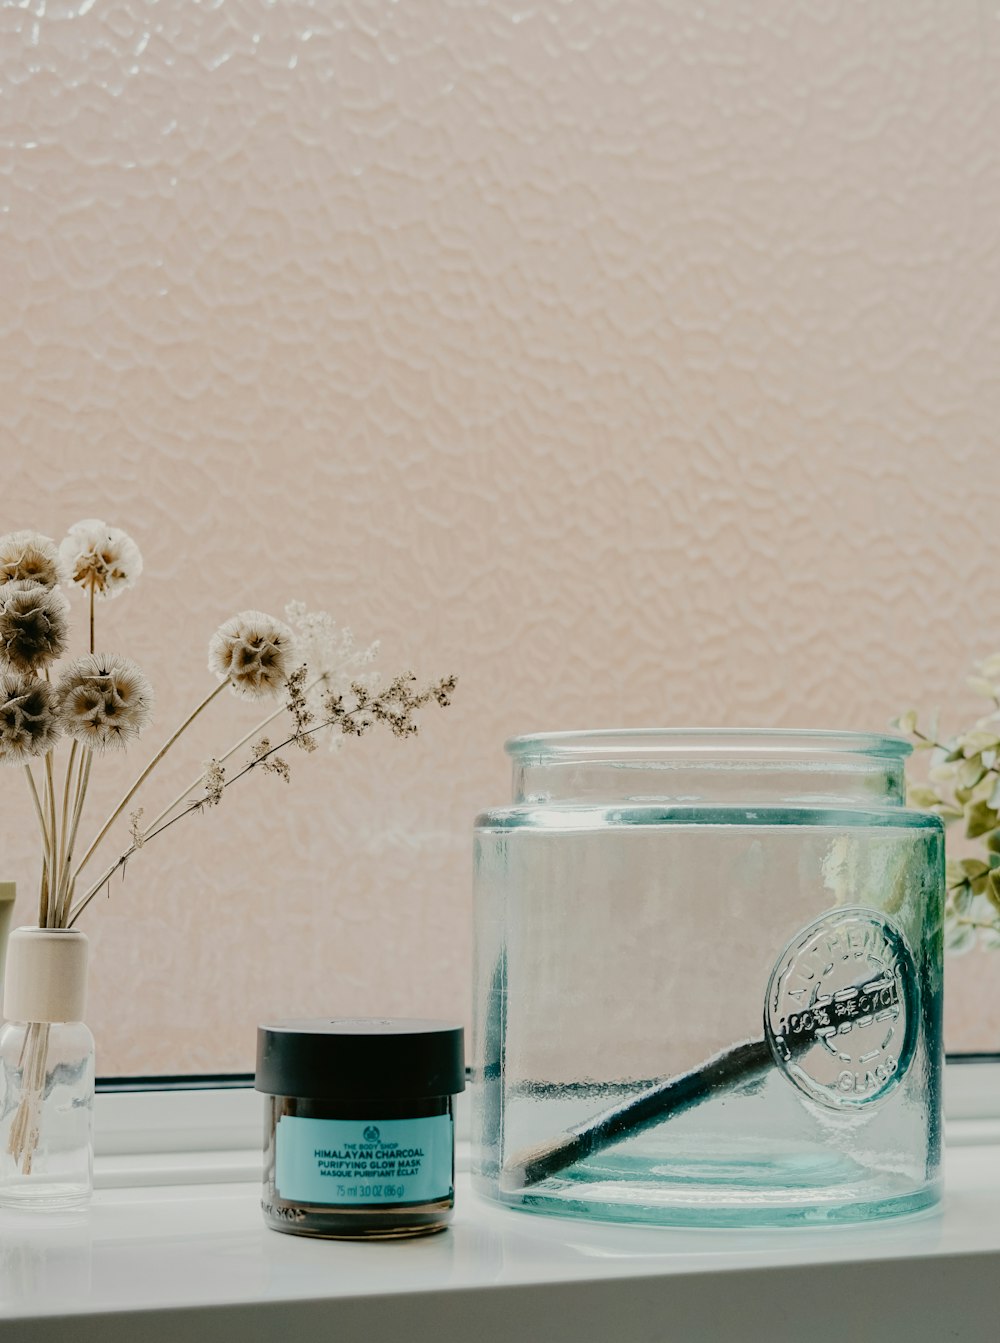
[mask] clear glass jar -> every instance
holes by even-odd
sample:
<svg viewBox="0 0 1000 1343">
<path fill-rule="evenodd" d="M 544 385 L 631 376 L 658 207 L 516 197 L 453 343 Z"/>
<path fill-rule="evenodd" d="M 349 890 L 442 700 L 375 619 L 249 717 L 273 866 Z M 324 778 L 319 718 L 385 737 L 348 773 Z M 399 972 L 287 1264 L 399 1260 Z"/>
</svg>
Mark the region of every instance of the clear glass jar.
<svg viewBox="0 0 1000 1343">
<path fill-rule="evenodd" d="M 474 1179 L 479 1193 L 522 1209 L 598 1218 L 671 1224 L 738 1225 L 861 1219 L 925 1208 L 940 1196 L 943 829 L 937 817 L 905 809 L 903 769 L 910 747 L 901 739 L 848 733 L 633 731 L 543 735 L 513 740 L 514 805 L 480 815 L 475 830 L 476 960 L 473 1049 Z"/>
<path fill-rule="evenodd" d="M 43 1023 L 7 1022 L 0 1030 L 0 1205 L 53 1210 L 83 1206 L 90 1200 L 93 1186 L 93 1106 L 95 1075 L 95 1052 L 93 1034 L 82 1021 Z"/>
</svg>

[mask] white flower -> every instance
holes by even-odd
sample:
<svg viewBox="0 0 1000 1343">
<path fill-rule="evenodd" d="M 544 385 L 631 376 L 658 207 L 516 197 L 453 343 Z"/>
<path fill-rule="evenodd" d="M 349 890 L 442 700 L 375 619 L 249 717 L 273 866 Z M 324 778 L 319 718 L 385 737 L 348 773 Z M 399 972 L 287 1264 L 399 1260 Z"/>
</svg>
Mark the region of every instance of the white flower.
<svg viewBox="0 0 1000 1343">
<path fill-rule="evenodd" d="M 57 545 L 53 540 L 39 533 L 27 529 L 0 536 L 0 584 L 20 580 L 30 581 L 49 588 L 57 586 L 66 580 L 67 576 Z"/>
<path fill-rule="evenodd" d="M 977 930 L 967 921 L 960 921 L 956 919 L 946 919 L 944 931 L 944 946 L 946 951 L 952 955 L 964 954 L 974 948 L 977 938 Z"/>
<path fill-rule="evenodd" d="M 235 693 L 251 699 L 262 698 L 281 692 L 293 667 L 294 636 L 288 626 L 263 612 L 248 609 L 232 617 L 219 628 L 209 644 L 209 668 L 221 681 L 229 680 Z"/>
<path fill-rule="evenodd" d="M 130 659 L 121 655 L 98 653 L 84 656 L 72 663 L 57 683 L 56 690 L 59 718 L 65 732 L 91 749 L 99 750 L 123 748 L 141 733 L 151 717 L 153 702 L 152 687 L 142 670 Z"/>
<path fill-rule="evenodd" d="M 21 672 L 39 672 L 63 654 L 67 643 L 69 603 L 59 589 L 29 581 L 17 580 L 0 586 L 0 661 Z"/>
<path fill-rule="evenodd" d="M 381 679 L 377 671 L 365 671 L 376 661 L 381 645 L 377 640 L 365 648 L 358 648 L 350 627 L 338 627 L 332 616 L 325 611 L 309 612 L 301 601 L 293 601 L 286 606 L 285 613 L 296 634 L 296 659 L 306 667 L 305 683 L 305 699 L 316 721 L 324 717 L 324 704 L 329 693 L 346 696 L 353 684 L 359 684 L 371 691 L 377 690 Z M 344 735 L 338 726 L 328 729 L 328 743 L 331 750 L 341 750 L 344 744 Z"/>
<path fill-rule="evenodd" d="M 967 680 L 970 687 L 978 694 L 984 697 L 1000 701 L 1000 653 L 996 653 L 974 664 L 973 673 Z"/>
<path fill-rule="evenodd" d="M 73 525 L 58 549 L 71 581 L 88 590 L 92 585 L 95 595 L 107 598 L 114 597 L 134 585 L 142 570 L 142 557 L 136 544 L 124 531 L 111 527 L 97 519 L 86 519 Z"/>
<path fill-rule="evenodd" d="M 43 754 L 54 744 L 59 735 L 59 724 L 56 716 L 52 689 L 47 681 L 14 673 L 0 676 L 0 764 L 21 764 L 32 757 Z"/>
</svg>

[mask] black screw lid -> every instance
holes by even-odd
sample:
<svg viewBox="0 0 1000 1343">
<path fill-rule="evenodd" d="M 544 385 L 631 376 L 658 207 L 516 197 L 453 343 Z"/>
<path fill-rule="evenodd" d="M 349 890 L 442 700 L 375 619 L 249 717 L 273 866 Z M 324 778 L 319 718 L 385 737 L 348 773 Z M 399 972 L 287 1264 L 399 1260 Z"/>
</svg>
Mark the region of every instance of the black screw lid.
<svg viewBox="0 0 1000 1343">
<path fill-rule="evenodd" d="M 452 1095 L 465 1090 L 464 1028 L 448 1022 L 429 1020 L 341 1018 L 285 1021 L 258 1026 L 255 1089 L 273 1095 L 344 1101 L 422 1098 Z"/>
</svg>

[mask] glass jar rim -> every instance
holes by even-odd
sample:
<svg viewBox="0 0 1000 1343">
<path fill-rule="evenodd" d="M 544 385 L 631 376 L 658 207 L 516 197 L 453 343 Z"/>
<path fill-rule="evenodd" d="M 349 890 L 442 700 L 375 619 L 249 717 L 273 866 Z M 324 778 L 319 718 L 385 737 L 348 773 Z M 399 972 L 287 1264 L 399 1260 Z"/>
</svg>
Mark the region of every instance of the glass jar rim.
<svg viewBox="0 0 1000 1343">
<path fill-rule="evenodd" d="M 517 736 L 506 740 L 505 751 L 516 760 L 587 760 L 698 756 L 723 754 L 764 761 L 769 757 L 804 757 L 833 754 L 901 762 L 913 752 L 912 744 L 902 737 L 886 734 L 822 729 L 770 728 L 626 728 L 547 732 Z"/>
</svg>

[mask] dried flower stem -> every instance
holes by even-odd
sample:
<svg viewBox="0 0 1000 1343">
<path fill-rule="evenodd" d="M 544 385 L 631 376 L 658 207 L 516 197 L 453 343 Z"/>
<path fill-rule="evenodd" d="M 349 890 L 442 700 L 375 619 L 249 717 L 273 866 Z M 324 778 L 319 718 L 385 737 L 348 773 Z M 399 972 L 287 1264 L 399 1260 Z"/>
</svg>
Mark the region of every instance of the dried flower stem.
<svg viewBox="0 0 1000 1343">
<path fill-rule="evenodd" d="M 59 847 L 56 815 L 55 786 L 53 764 L 53 751 L 49 750 L 45 755 L 46 783 L 45 789 L 49 818 L 51 840 L 50 851 L 54 859 L 54 865 L 49 867 L 48 885 L 49 889 L 47 902 L 49 917 L 54 914 L 54 902 L 51 897 L 55 890 L 54 883 L 58 878 Z M 41 923 L 40 926 L 50 926 Z"/>
<path fill-rule="evenodd" d="M 284 712 L 287 706 L 283 703 L 260 722 L 222 755 L 216 758 L 219 764 L 223 764 L 261 732 L 266 727 Z M 197 788 L 203 784 L 206 776 L 204 770 L 144 829 L 147 836 L 153 834 L 158 826 Z M 328 677 L 325 673 L 315 678 L 306 688 L 306 693 Z"/>
<path fill-rule="evenodd" d="M 71 745 L 63 785 L 62 808 L 61 822 L 58 840 L 57 857 L 55 871 L 57 892 L 61 891 L 63 870 L 66 864 L 67 845 L 69 821 L 69 805 L 73 772 L 79 743 L 74 739 Z"/>
<path fill-rule="evenodd" d="M 71 744 L 64 780 L 63 795 L 62 830 L 66 831 L 73 770 L 79 746 L 78 742 L 74 739 Z"/>
<path fill-rule="evenodd" d="M 59 926 L 64 926 L 75 885 L 75 879 L 72 875 L 72 858 L 89 781 L 94 752 L 87 748 L 79 766 L 73 814 L 66 847 L 66 856 L 60 882 L 58 898 L 58 910 Z"/>
<path fill-rule="evenodd" d="M 43 856 L 42 868 L 40 881 L 39 894 L 39 927 L 47 926 L 45 921 L 47 917 L 48 899 L 48 858 Z"/>
<path fill-rule="evenodd" d="M 91 901 L 138 850 L 140 845 L 133 843 L 105 872 L 83 897 L 70 909 L 66 926 L 72 927 L 80 915 Z M 175 816 L 155 829 L 151 827 L 144 833 L 143 846 L 163 833 L 186 816 L 202 810 L 204 800 L 197 800 Z M 268 758 L 294 741 L 294 737 L 290 737 L 256 757 L 238 773 L 220 786 L 224 790 L 255 768 L 261 767 Z M 307 735 L 332 725 L 335 720 L 329 720 L 309 730 Z"/>
<path fill-rule="evenodd" d="M 65 918 L 68 891 L 72 889 L 70 870 L 73 848 L 88 786 L 93 752 L 87 749 L 77 765 L 79 743 L 75 738 L 71 744 L 63 785 L 61 825 L 57 836 L 52 837 L 56 850 L 49 883 L 54 899 L 46 901 L 54 917 L 54 926 L 61 927 Z M 92 655 L 95 649 L 95 576 L 91 573 L 87 584 L 88 606 L 89 650 Z M 72 813 L 70 809 L 71 793 L 73 797 Z M 74 765 L 78 766 L 74 782 Z"/>
<path fill-rule="evenodd" d="M 69 820 L 66 824 L 65 856 L 60 879 L 60 893 L 71 877 L 72 856 L 76 833 L 89 779 L 89 773 L 93 752 L 87 748 L 79 760 L 73 793 L 73 805 Z"/>
<path fill-rule="evenodd" d="M 417 725 L 408 722 L 408 712 L 434 699 L 443 707 L 448 704 L 455 685 L 455 677 L 449 677 L 416 695 L 405 688 L 411 678 L 399 677 L 381 694 L 373 697 L 363 686 L 352 687 L 357 702 L 352 709 L 346 709 L 341 696 L 331 697 L 329 717 L 309 728 L 294 733 L 273 747 L 254 754 L 254 758 L 240 771 L 221 785 L 222 792 L 255 769 L 266 770 L 266 762 L 301 737 L 308 737 L 329 727 L 338 727 L 348 735 L 361 735 L 377 721 L 384 721 L 398 735 L 411 735 Z M 140 846 L 134 842 L 102 875 L 98 881 L 68 911 L 66 927 L 72 927 L 91 901 L 110 881 L 117 871 L 124 867 Z M 206 799 L 198 799 L 172 818 L 157 827 L 152 826 L 144 833 L 143 846 L 192 813 L 201 811 Z M 385 706 L 395 702 L 404 705 L 399 716 L 385 711 Z"/>
<path fill-rule="evenodd" d="M 223 680 L 202 700 L 174 732 L 141 772 L 109 817 L 100 831 L 92 842 L 73 873 L 74 884 L 81 872 L 111 827 L 151 772 L 184 732 L 210 703 L 230 684 L 228 680 Z"/>
<path fill-rule="evenodd" d="M 24 763 L 24 769 L 29 782 L 30 790 L 40 828 L 43 850 L 43 860 L 47 862 L 50 858 L 51 844 L 46 821 L 43 811 L 36 784 L 29 763 Z"/>
</svg>

